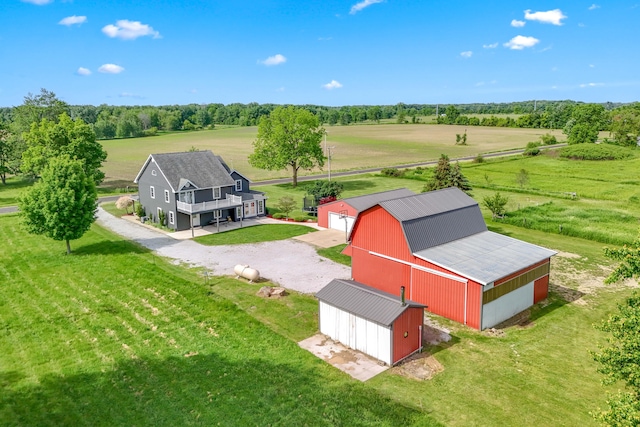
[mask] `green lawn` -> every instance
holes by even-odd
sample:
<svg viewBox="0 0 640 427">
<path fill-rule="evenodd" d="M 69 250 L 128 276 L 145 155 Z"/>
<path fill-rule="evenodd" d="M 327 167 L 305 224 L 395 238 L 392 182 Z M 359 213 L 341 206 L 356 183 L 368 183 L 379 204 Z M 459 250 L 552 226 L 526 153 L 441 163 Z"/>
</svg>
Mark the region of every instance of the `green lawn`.
<svg viewBox="0 0 640 427">
<path fill-rule="evenodd" d="M 233 230 L 197 237 L 192 240 L 205 245 L 213 246 L 254 243 L 283 240 L 316 231 L 316 229 L 302 225 L 288 224 L 265 224 L 248 227 L 235 229 Z"/>
<path fill-rule="evenodd" d="M 284 308 L 277 310 L 279 320 L 270 328 L 241 309 L 250 295 L 237 297 L 231 288 L 243 282 L 222 278 L 208 285 L 194 272 L 177 267 L 97 227 L 71 246 L 75 253 L 65 257 L 63 244 L 20 232 L 15 215 L 1 215 L 0 236 L 5 243 L 0 255 L 0 370 L 0 425 L 229 425 L 364 425 L 437 425 L 432 416 L 402 404 L 374 388 L 354 380 L 299 347 L 295 342 L 274 331 L 280 323 L 292 329 L 303 323 L 293 336 L 300 337 L 312 330 L 308 314 L 302 316 Z M 253 311 L 267 311 L 270 300 Z M 316 304 L 306 300 L 307 313 Z"/>
<path fill-rule="evenodd" d="M 13 206 L 17 205 L 20 194 L 27 188 L 32 185 L 32 181 L 19 177 L 8 177 L 5 184 L 0 184 L 0 207 Z"/>
</svg>

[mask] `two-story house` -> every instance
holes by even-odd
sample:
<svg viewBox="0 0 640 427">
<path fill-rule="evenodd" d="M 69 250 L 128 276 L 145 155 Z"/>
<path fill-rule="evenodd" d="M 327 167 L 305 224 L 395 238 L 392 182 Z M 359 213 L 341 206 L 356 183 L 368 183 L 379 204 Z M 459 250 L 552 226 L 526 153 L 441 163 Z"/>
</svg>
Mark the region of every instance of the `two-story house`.
<svg viewBox="0 0 640 427">
<path fill-rule="evenodd" d="M 145 209 L 146 215 L 156 221 L 164 212 L 167 227 L 177 231 L 205 225 L 222 220 L 238 221 L 242 219 L 266 215 L 266 198 L 264 193 L 250 189 L 250 180 L 237 171 L 233 170 L 218 156 L 208 150 L 190 152 L 150 154 L 134 181 L 139 187 L 139 201 Z"/>
</svg>

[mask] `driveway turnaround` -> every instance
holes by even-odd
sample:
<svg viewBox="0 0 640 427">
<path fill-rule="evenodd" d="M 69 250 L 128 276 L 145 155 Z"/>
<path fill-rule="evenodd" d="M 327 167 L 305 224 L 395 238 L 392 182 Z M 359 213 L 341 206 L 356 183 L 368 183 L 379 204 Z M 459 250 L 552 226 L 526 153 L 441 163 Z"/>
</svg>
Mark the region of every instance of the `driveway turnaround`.
<svg viewBox="0 0 640 427">
<path fill-rule="evenodd" d="M 233 269 L 237 264 L 247 265 L 259 271 L 261 277 L 286 288 L 304 293 L 315 293 L 335 278 L 349 279 L 351 274 L 350 268 L 319 256 L 312 245 L 292 239 L 262 243 L 220 246 L 205 246 L 191 240 L 177 240 L 158 230 L 115 217 L 98 207 L 97 216 L 97 223 L 128 239 L 136 242 L 161 256 L 171 259 L 174 263 L 203 268 L 211 274 L 222 276 L 234 275 Z"/>
</svg>

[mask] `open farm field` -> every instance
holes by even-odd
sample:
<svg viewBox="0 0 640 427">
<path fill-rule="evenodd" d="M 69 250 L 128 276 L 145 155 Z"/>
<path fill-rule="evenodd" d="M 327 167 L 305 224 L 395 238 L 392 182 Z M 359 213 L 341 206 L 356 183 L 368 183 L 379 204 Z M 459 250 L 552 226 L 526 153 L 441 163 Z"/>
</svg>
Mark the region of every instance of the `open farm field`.
<svg viewBox="0 0 640 427">
<path fill-rule="evenodd" d="M 327 146 L 332 147 L 332 171 L 349 170 L 412 163 L 437 159 L 443 153 L 455 158 L 524 147 L 528 141 L 537 141 L 540 135 L 548 132 L 554 134 L 560 140 L 565 139 L 561 132 L 536 129 L 526 129 L 417 124 L 413 125 L 381 124 L 375 125 L 327 126 Z M 105 164 L 106 184 L 112 187 L 123 187 L 131 183 L 149 154 L 153 153 L 185 151 L 194 148 L 202 150 L 212 150 L 215 154 L 220 155 L 233 167 L 241 171 L 254 181 L 276 178 L 289 177 L 289 171 L 267 171 L 253 168 L 248 163 L 248 156 L 253 150 L 252 142 L 256 139 L 257 127 L 236 127 L 186 133 L 169 134 L 153 137 L 103 141 L 104 148 L 109 154 Z M 463 134 L 466 128 L 468 136 L 468 146 L 455 146 L 456 134 Z M 319 173 L 315 171 L 300 171 L 304 174 Z"/>
<path fill-rule="evenodd" d="M 265 300 L 254 295 L 261 285 L 226 278 L 211 279 L 206 283 L 194 271 L 168 263 L 96 226 L 73 245 L 75 253 L 65 257 L 62 243 L 24 234 L 19 227 L 10 226 L 18 217 L 6 214 L 0 217 L 0 236 L 6 244 L 0 256 L 0 278 L 5 285 L 0 288 L 0 362 L 3 393 L 0 397 L 0 424 L 11 425 L 241 425 L 420 425 L 594 425 L 588 412 L 604 404 L 603 388 L 588 350 L 595 350 L 604 337 L 591 326 L 615 308 L 615 302 L 631 292 L 626 286 L 601 287 L 603 256 L 587 241 L 527 230 L 528 239 L 571 254 L 555 258 L 552 291 L 550 299 L 532 309 L 529 323 L 505 327 L 499 336 L 478 332 L 439 318 L 433 319 L 448 328 L 451 340 L 426 348 L 444 369 L 428 381 L 405 377 L 397 367 L 361 384 L 298 347 L 295 342 L 317 331 L 317 303 L 313 297 L 295 294 L 282 300 Z M 520 238 L 521 229 L 505 225 L 501 231 Z M 582 271 L 584 262 L 592 268 Z M 592 287 L 584 287 L 586 277 Z"/>
</svg>

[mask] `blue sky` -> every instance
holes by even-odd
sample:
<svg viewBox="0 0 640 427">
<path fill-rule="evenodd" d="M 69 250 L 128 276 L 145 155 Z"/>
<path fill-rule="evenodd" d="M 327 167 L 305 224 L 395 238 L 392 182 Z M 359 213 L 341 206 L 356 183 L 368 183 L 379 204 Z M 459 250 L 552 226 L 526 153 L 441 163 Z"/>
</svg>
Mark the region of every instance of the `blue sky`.
<svg viewBox="0 0 640 427">
<path fill-rule="evenodd" d="M 254 0 L 243 2 L 227 0 L 0 0 L 0 106 L 20 106 L 25 95 L 47 88 L 69 104 L 151 105 L 250 102 L 283 104 L 362 105 L 408 103 L 431 104 L 505 102 L 539 99 L 596 102 L 639 102 L 640 78 L 640 3 L 624 1 L 516 1 L 336 0 Z"/>
</svg>

